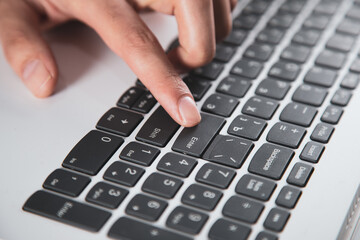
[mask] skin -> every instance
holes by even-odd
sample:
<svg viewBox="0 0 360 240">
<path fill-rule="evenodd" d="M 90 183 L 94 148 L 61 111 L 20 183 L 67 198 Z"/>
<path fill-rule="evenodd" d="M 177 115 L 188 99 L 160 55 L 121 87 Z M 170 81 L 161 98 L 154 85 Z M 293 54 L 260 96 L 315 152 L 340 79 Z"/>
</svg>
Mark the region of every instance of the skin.
<svg viewBox="0 0 360 240">
<path fill-rule="evenodd" d="M 109 47 L 124 60 L 174 120 L 181 125 L 188 127 L 194 126 L 200 122 L 201 118 L 190 91 L 179 76 L 179 72 L 201 66 L 211 61 L 215 53 L 216 41 L 222 40 L 231 30 L 231 10 L 235 7 L 237 0 L 75 0 L 0 0 L 0 40 L 6 57 L 11 66 L 27 87 L 36 97 L 43 98 L 50 96 L 53 92 L 58 78 L 58 72 L 55 60 L 49 47 L 40 34 L 46 30 L 64 22 L 75 19 L 83 22 L 95 30 Z M 151 10 L 175 16 L 178 24 L 180 46 L 166 54 L 153 34 L 139 17 L 138 11 Z"/>
</svg>

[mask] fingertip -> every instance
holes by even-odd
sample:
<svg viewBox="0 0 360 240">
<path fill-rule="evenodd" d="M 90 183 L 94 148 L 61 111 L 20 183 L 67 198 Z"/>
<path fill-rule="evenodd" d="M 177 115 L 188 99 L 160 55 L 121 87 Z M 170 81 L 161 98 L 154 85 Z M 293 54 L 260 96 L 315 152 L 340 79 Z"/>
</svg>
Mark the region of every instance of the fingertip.
<svg viewBox="0 0 360 240">
<path fill-rule="evenodd" d="M 181 125 L 185 127 L 192 127 L 198 124 L 201 120 L 201 116 L 198 109 L 197 108 L 194 99 L 189 96 L 186 95 L 179 98 L 178 105 L 179 111 L 181 118 Z"/>
</svg>

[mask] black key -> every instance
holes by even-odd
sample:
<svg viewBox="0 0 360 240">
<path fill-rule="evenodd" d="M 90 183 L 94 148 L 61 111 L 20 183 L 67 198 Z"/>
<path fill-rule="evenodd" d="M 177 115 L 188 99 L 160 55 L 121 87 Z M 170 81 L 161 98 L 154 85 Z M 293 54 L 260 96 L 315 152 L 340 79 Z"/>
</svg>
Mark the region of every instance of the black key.
<svg viewBox="0 0 360 240">
<path fill-rule="evenodd" d="M 237 76 L 233 76 L 229 75 L 221 81 L 216 90 L 217 92 L 233 96 L 239 98 L 244 97 L 247 92 L 251 86 L 252 84 L 248 81 L 242 78 Z"/>
<path fill-rule="evenodd" d="M 300 159 L 304 160 L 309 162 L 316 163 L 320 160 L 322 154 L 325 149 L 326 148 L 322 145 L 318 143 L 314 142 L 308 142 L 305 146 L 302 152 L 301 151 Z"/>
<path fill-rule="evenodd" d="M 86 201 L 105 207 L 113 209 L 117 208 L 127 195 L 128 194 L 128 190 L 115 186 L 109 184 L 104 182 L 99 182 L 93 187 L 87 195 L 86 197 Z"/>
<path fill-rule="evenodd" d="M 251 229 L 250 228 L 239 223 L 224 219 L 218 219 L 213 225 L 211 228 L 208 236 L 210 240 L 244 240 L 248 239 L 249 233 L 250 235 Z"/>
<path fill-rule="evenodd" d="M 338 33 L 335 33 L 328 41 L 326 45 L 327 48 L 339 51 L 345 52 L 349 52 L 353 47 L 355 40 L 353 37 L 347 35 L 343 35 Z"/>
<path fill-rule="evenodd" d="M 250 61 L 242 59 L 237 62 L 236 62 L 231 71 L 232 74 L 247 78 L 251 79 L 255 79 L 260 73 L 263 68 L 263 65 L 259 62 L 254 61 L 250 60 Z"/>
<path fill-rule="evenodd" d="M 356 58 L 351 65 L 350 70 L 351 72 L 360 73 L 360 58 Z"/>
<path fill-rule="evenodd" d="M 227 38 L 225 38 L 224 43 L 231 44 L 231 45 L 240 46 L 243 42 L 245 39 L 247 35 L 247 32 L 243 30 L 239 29 L 233 29 L 230 34 L 229 34 Z"/>
<path fill-rule="evenodd" d="M 218 135 L 213 141 L 205 153 L 203 157 L 204 159 L 224 165 L 236 168 L 240 168 L 255 145 L 252 142 L 247 140 L 229 136 Z"/>
<path fill-rule="evenodd" d="M 172 148 L 175 151 L 191 155 L 196 157 L 200 157 L 208 145 L 215 136 L 220 130 L 225 123 L 224 119 L 218 117 L 205 114 L 201 114 L 202 120 L 197 126 L 189 128 L 184 128 L 176 140 Z"/>
<path fill-rule="evenodd" d="M 222 62 L 226 62 L 230 61 L 237 49 L 231 46 L 224 45 L 218 44 L 216 47 L 216 53 L 214 59 L 215 59 Z"/>
<path fill-rule="evenodd" d="M 226 203 L 223 209 L 223 215 L 245 222 L 250 223 L 255 223 L 258 219 L 264 208 L 263 204 L 243 197 L 237 196 L 232 196 Z"/>
<path fill-rule="evenodd" d="M 154 106 L 157 102 L 153 95 L 149 92 L 145 92 L 132 107 L 133 110 L 143 113 L 148 113 Z"/>
<path fill-rule="evenodd" d="M 262 15 L 267 9 L 271 2 L 264 0 L 253 0 L 255 1 L 251 1 L 243 10 L 243 14 L 253 14 Z"/>
<path fill-rule="evenodd" d="M 346 15 L 347 17 L 356 19 L 360 20 L 360 10 L 359 6 L 353 5 L 355 6 L 352 6 L 349 10 Z"/>
<path fill-rule="evenodd" d="M 172 240 L 192 240 L 190 238 L 156 227 L 153 225 L 149 225 L 126 217 L 122 217 L 116 221 L 109 231 L 108 236 L 115 239 L 126 239 L 139 240 L 148 239 L 167 240 L 171 239 Z"/>
<path fill-rule="evenodd" d="M 280 100 L 284 98 L 290 88 L 290 84 L 286 82 L 278 80 L 268 78 L 264 80 L 258 85 L 258 86 L 256 90 L 256 94 L 259 95 L 271 98 L 278 100 Z"/>
<path fill-rule="evenodd" d="M 183 181 L 179 179 L 162 174 L 158 173 L 152 173 L 146 180 L 142 186 L 142 190 L 145 192 L 151 193 L 158 196 L 170 199 L 171 198 L 173 198 L 182 185 Z"/>
<path fill-rule="evenodd" d="M 301 187 L 307 186 L 306 185 L 314 170 L 315 169 L 311 166 L 306 164 L 300 163 L 296 163 L 291 171 L 287 180 L 288 183 L 294 185 Z"/>
<path fill-rule="evenodd" d="M 248 47 L 244 54 L 245 57 L 260 61 L 265 61 L 269 59 L 273 52 L 274 48 L 270 45 L 268 44 L 254 43 Z"/>
<path fill-rule="evenodd" d="M 336 79 L 337 75 L 337 72 L 332 70 L 314 66 L 308 71 L 304 79 L 305 84 L 306 83 L 313 84 L 325 87 L 331 87 L 334 83 Z"/>
<path fill-rule="evenodd" d="M 197 76 L 211 80 L 213 80 L 217 79 L 219 75 L 220 75 L 224 68 L 223 64 L 218 63 L 214 62 L 212 62 L 202 67 L 200 67 L 192 71 L 193 74 Z"/>
<path fill-rule="evenodd" d="M 360 33 L 360 21 L 354 19 L 344 18 L 340 23 L 337 28 L 336 31 L 342 33 L 353 35 L 357 37 Z"/>
<path fill-rule="evenodd" d="M 273 208 L 269 213 L 264 223 L 264 227 L 270 230 L 277 232 L 281 232 L 284 228 L 290 216 L 290 213 L 284 210 L 282 210 L 278 208 Z"/>
<path fill-rule="evenodd" d="M 330 17 L 325 15 L 310 15 L 305 21 L 303 25 L 304 28 L 308 28 L 318 30 L 324 30 L 328 23 L 329 23 L 330 19 Z"/>
<path fill-rule="evenodd" d="M 105 223 L 110 217 L 111 215 L 109 212 L 90 206 L 77 202 L 43 191 L 37 191 L 27 200 L 23 207 L 24 210 L 33 213 L 58 221 L 64 223 L 71 225 L 93 232 L 98 232 Z"/>
<path fill-rule="evenodd" d="M 289 103 L 283 110 L 280 116 L 280 120 L 302 126 L 306 127 L 310 126 L 317 113 L 317 112 L 316 108 L 301 104 L 297 103 Z"/>
<path fill-rule="evenodd" d="M 334 131 L 334 127 L 331 125 L 324 123 L 319 123 L 315 128 L 310 137 L 313 141 L 315 141 L 323 143 L 328 143 Z"/>
<path fill-rule="evenodd" d="M 319 87 L 304 84 L 304 85 L 299 86 L 294 93 L 292 97 L 293 101 L 311 105 L 316 106 L 321 106 L 325 99 L 328 93 L 326 89 Z"/>
<path fill-rule="evenodd" d="M 346 59 L 346 55 L 344 53 L 336 52 L 325 49 L 320 54 L 316 59 L 315 63 L 318 65 L 336 69 L 340 69 L 344 64 Z"/>
<path fill-rule="evenodd" d="M 306 2 L 300 1 L 287 1 L 283 3 L 279 9 L 282 12 L 287 12 L 295 14 L 298 14 L 302 9 L 305 3 Z"/>
<path fill-rule="evenodd" d="M 286 47 L 282 53 L 281 55 L 281 59 L 293 62 L 300 63 L 305 63 L 309 56 L 311 52 L 311 49 L 308 47 L 297 45 L 291 45 L 287 47 Z"/>
<path fill-rule="evenodd" d="M 132 198 L 132 199 L 127 206 L 125 210 L 127 214 L 141 218 L 150 221 L 156 221 L 161 215 L 168 205 L 167 202 L 159 199 L 142 194 L 139 194 Z"/>
<path fill-rule="evenodd" d="M 306 131 L 304 128 L 294 125 L 286 123 L 278 122 L 271 128 L 267 136 L 267 140 L 270 142 L 282 145 L 288 147 L 293 148 L 297 148 L 300 144 L 306 133 Z"/>
<path fill-rule="evenodd" d="M 126 163 L 124 162 L 116 161 L 108 168 L 104 174 L 104 179 L 130 187 L 134 186 L 145 172 L 145 170 L 139 167 L 134 166 Z"/>
<path fill-rule="evenodd" d="M 266 121 L 259 119 L 243 115 L 240 115 L 235 118 L 231 124 L 228 129 L 228 133 L 236 136 L 241 137 L 247 138 L 253 140 L 258 140 L 267 125 Z"/>
<path fill-rule="evenodd" d="M 204 225 L 208 219 L 208 215 L 205 214 L 197 211 L 193 210 L 180 206 L 174 209 L 168 218 L 166 222 L 166 225 L 171 228 L 184 232 L 191 234 L 195 234 L 199 233 Z"/>
<path fill-rule="evenodd" d="M 301 29 L 295 34 L 292 40 L 292 42 L 299 44 L 310 46 L 315 46 L 319 39 L 321 34 L 320 32 L 315 30 L 309 29 Z"/>
<path fill-rule="evenodd" d="M 333 15 L 336 11 L 338 7 L 338 2 L 334 1 L 322 1 L 317 4 L 314 10 L 314 12 L 318 14 Z"/>
<path fill-rule="evenodd" d="M 332 124 L 337 124 L 339 121 L 343 113 L 343 112 L 342 108 L 329 105 L 325 110 L 321 118 L 321 121 Z"/>
<path fill-rule="evenodd" d="M 199 78 L 197 78 L 193 76 L 187 76 L 184 80 L 184 81 L 187 85 L 193 96 L 195 101 L 200 101 L 211 86 L 211 83 L 207 80 Z"/>
<path fill-rule="evenodd" d="M 277 44 L 280 42 L 284 35 L 285 34 L 284 31 L 276 28 L 266 28 L 260 32 L 257 37 L 256 40 L 259 42 L 267 43 L 272 44 Z"/>
<path fill-rule="evenodd" d="M 294 155 L 294 151 L 289 149 L 271 144 L 265 143 L 258 150 L 252 159 L 248 169 L 249 172 L 274 179 L 276 180 L 280 180 L 287 167 Z"/>
<path fill-rule="evenodd" d="M 175 133 L 178 130 L 179 126 L 168 114 L 162 107 L 159 107 L 150 117 L 141 128 L 136 137 L 137 140 L 146 142 L 157 146 L 164 147 L 172 137 Z"/>
<path fill-rule="evenodd" d="M 279 12 L 271 18 L 268 23 L 269 28 L 270 27 L 279 28 L 289 28 L 293 22 L 295 18 L 296 17 L 292 14 L 290 14 L 283 12 Z"/>
<path fill-rule="evenodd" d="M 250 30 L 254 28 L 258 21 L 260 17 L 254 14 L 247 14 L 245 15 L 241 14 L 233 20 L 233 28 L 238 29 Z"/>
<path fill-rule="evenodd" d="M 69 196 L 74 196 L 72 197 L 78 196 L 89 183 L 91 178 L 67 171 L 63 169 L 57 169 L 54 171 L 48 176 L 43 185 L 44 188 L 48 189 L 65 194 Z"/>
<path fill-rule="evenodd" d="M 294 81 L 297 77 L 301 69 L 299 65 L 293 63 L 287 62 L 276 62 L 271 68 L 268 74 L 269 76 L 277 78 L 288 81 Z"/>
<path fill-rule="evenodd" d="M 342 106 L 347 106 L 352 96 L 352 93 L 350 91 L 343 89 L 338 89 L 335 93 L 331 100 L 331 103 L 335 105 Z"/>
<path fill-rule="evenodd" d="M 167 153 L 162 157 L 157 166 L 157 169 L 164 172 L 173 174 L 177 176 L 184 177 L 188 177 L 197 164 L 197 161 L 193 158 L 187 156 L 174 153 L 169 152 L 171 153 Z"/>
<path fill-rule="evenodd" d="M 351 90 L 355 89 L 358 85 L 360 80 L 358 74 L 351 73 L 347 73 L 343 79 L 341 83 L 341 87 L 344 88 L 351 89 Z"/>
<path fill-rule="evenodd" d="M 124 140 L 119 137 L 93 130 L 89 132 L 86 136 L 82 138 L 66 157 L 62 165 L 62 166 L 82 172 L 92 175 L 95 175 L 110 158 L 120 146 Z"/>
<path fill-rule="evenodd" d="M 137 86 L 141 88 L 146 89 L 145 85 L 139 80 L 141 79 L 137 79 L 135 83 L 136 85 Z"/>
<path fill-rule="evenodd" d="M 286 186 L 282 188 L 276 200 L 276 204 L 279 206 L 287 208 L 294 208 L 300 197 L 302 193 L 301 190 L 298 189 L 293 187 L 287 186 Z"/>
<path fill-rule="evenodd" d="M 157 156 L 159 155 L 160 151 L 159 149 L 152 147 L 136 142 L 130 142 L 125 146 L 120 154 L 120 158 L 129 161 L 142 165 L 146 166 L 150 166 Z"/>
<path fill-rule="evenodd" d="M 264 231 L 261 232 L 257 235 L 255 240 L 278 240 L 278 237 L 274 235 Z"/>
<path fill-rule="evenodd" d="M 216 165 L 208 163 L 204 164 L 198 172 L 195 179 L 199 182 L 224 189 L 227 188 L 236 174 L 234 170 Z"/>
<path fill-rule="evenodd" d="M 238 104 L 239 102 L 236 98 L 228 96 L 215 93 L 209 96 L 204 103 L 201 110 L 205 112 L 211 113 L 222 116 L 226 117 L 230 116 Z"/>
<path fill-rule="evenodd" d="M 104 114 L 97 124 L 96 128 L 102 130 L 121 135 L 122 136 L 129 136 L 132 132 L 142 120 L 143 116 L 139 114 L 122 109 L 118 108 L 111 108 L 109 111 Z"/>
<path fill-rule="evenodd" d="M 213 210 L 216 206 L 223 195 L 220 191 L 196 184 L 191 184 L 185 192 L 181 199 L 182 203 L 195 207 L 206 210 Z"/>
<path fill-rule="evenodd" d="M 245 104 L 242 110 L 242 113 L 253 116 L 265 119 L 271 119 L 273 115 L 277 109 L 279 105 L 277 102 L 272 100 L 261 97 L 251 97 Z"/>
<path fill-rule="evenodd" d="M 235 191 L 240 194 L 241 194 L 257 199 L 265 201 L 269 200 L 273 192 L 276 187 L 275 183 L 269 180 L 247 174 L 245 174 L 239 181 L 236 187 Z"/>
<path fill-rule="evenodd" d="M 127 108 L 131 108 L 136 101 L 140 98 L 145 91 L 145 90 L 139 87 L 132 87 L 126 91 L 120 98 L 117 103 L 117 106 Z"/>
</svg>

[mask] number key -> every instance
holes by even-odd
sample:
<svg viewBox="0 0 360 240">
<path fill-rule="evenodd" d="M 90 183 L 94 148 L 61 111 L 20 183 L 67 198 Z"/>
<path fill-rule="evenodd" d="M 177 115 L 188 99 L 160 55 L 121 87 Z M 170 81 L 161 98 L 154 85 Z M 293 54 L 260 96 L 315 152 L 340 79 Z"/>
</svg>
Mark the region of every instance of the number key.
<svg viewBox="0 0 360 240">
<path fill-rule="evenodd" d="M 192 184 L 185 192 L 183 196 L 181 201 L 185 204 L 196 207 L 206 210 L 213 210 L 221 198 L 223 194 L 220 191 L 216 190 L 200 185 L 196 184 Z"/>
<path fill-rule="evenodd" d="M 118 161 L 116 161 L 107 169 L 104 175 L 104 179 L 117 183 L 127 186 L 134 186 L 143 174 L 144 174 L 145 170 L 141 168 L 122 162 Z"/>
<path fill-rule="evenodd" d="M 101 206 L 107 207 L 113 209 L 117 208 L 127 195 L 128 194 L 128 190 L 114 186 L 104 182 L 99 182 L 93 187 L 87 195 L 86 197 L 86 201 L 97 204 Z"/>
</svg>

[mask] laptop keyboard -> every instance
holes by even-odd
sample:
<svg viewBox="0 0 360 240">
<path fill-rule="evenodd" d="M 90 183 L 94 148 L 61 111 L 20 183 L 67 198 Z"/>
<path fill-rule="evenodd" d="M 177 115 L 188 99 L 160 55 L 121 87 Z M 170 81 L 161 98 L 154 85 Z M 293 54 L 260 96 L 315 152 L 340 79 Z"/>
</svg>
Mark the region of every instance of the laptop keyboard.
<svg viewBox="0 0 360 240">
<path fill-rule="evenodd" d="M 51 173 L 43 184 L 43 189 L 34 193 L 23 206 L 24 210 L 94 232 L 99 232 L 112 216 L 117 215 L 106 233 L 112 239 L 191 239 L 202 233 L 210 239 L 240 239 L 275 240 L 291 219 L 291 211 L 301 199 L 303 188 L 310 184 L 312 175 L 317 174 L 316 165 L 321 163 L 321 157 L 352 96 L 352 92 L 359 84 L 360 60 L 355 47 L 360 31 L 360 1 L 253 0 L 240 2 L 241 13 L 233 19 L 233 32 L 217 46 L 215 59 L 205 66 L 195 69 L 184 78 L 201 110 L 202 121 L 198 126 L 184 129 L 174 122 L 140 81 L 124 93 L 113 108 L 106 112 L 91 131 L 79 141 L 66 157 L 60 168 Z"/>
</svg>

